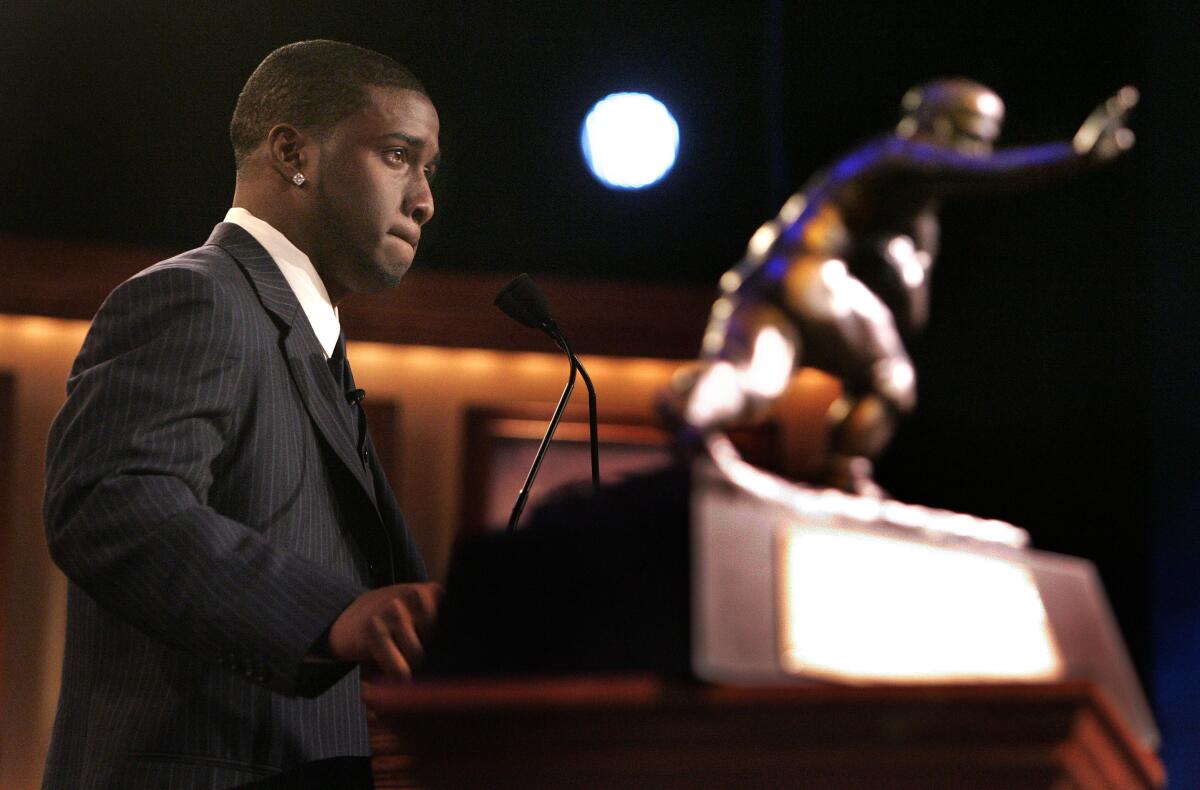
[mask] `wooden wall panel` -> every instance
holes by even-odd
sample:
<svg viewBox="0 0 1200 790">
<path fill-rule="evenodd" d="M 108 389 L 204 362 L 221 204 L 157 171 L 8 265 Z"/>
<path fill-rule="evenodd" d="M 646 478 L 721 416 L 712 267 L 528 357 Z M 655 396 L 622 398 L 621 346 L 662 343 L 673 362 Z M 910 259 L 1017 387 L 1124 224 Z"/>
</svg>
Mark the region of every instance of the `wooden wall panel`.
<svg viewBox="0 0 1200 790">
<path fill-rule="evenodd" d="M 5 593 L 9 588 L 10 573 L 9 568 L 8 544 L 11 539 L 11 513 L 14 507 L 12 496 L 12 476 L 11 472 L 16 455 L 15 450 L 16 433 L 15 428 L 15 377 L 9 372 L 0 370 L 0 700 L 4 699 L 5 678 L 4 671 L 6 608 L 8 597 Z"/>
<path fill-rule="evenodd" d="M 554 345 L 540 333 L 518 325 L 492 305 L 496 293 L 512 278 L 513 274 L 455 273 L 422 270 L 419 263 L 399 287 L 378 294 L 349 296 L 340 309 L 347 338 L 398 344 L 518 351 L 554 351 Z M 716 289 L 697 285 L 633 283 L 540 276 L 537 283 L 546 295 L 557 320 L 578 353 L 627 357 L 690 358 L 696 354 Z M 108 292 L 132 274 L 179 251 L 85 241 L 37 239 L 0 235 L 0 262 L 12 282 L 21 283 L 20 289 L 0 289 L 0 313 L 90 320 Z"/>
</svg>

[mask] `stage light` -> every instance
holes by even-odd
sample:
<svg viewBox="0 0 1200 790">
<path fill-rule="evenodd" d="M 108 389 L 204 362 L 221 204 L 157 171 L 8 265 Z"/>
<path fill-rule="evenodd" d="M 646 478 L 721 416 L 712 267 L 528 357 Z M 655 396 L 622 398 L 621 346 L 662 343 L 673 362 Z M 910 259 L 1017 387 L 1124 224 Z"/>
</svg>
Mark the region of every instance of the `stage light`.
<svg viewBox="0 0 1200 790">
<path fill-rule="evenodd" d="M 595 177 L 607 186 L 620 189 L 638 189 L 650 186 L 660 180 L 673 167 L 679 147 L 679 127 L 666 106 L 655 98 L 643 93 L 617 93 L 608 96 L 595 104 L 584 121 L 581 137 L 581 142 L 584 158 Z"/>
</svg>

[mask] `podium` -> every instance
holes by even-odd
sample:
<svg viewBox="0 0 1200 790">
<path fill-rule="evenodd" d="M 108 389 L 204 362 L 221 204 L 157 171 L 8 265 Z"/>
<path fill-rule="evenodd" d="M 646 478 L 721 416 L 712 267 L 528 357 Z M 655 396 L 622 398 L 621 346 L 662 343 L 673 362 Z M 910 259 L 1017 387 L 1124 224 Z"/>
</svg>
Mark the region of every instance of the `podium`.
<svg viewBox="0 0 1200 790">
<path fill-rule="evenodd" d="M 515 679 L 459 679 L 370 688 L 365 695 L 374 712 L 372 726 L 376 789 L 415 788 L 842 788 L 959 788 L 963 790 L 1063 788 L 1129 790 L 1164 786 L 1163 769 L 1154 756 L 1140 747 L 1103 697 L 1087 682 L 1042 684 L 856 687 L 827 686 L 725 687 L 633 675 L 604 677 L 550 677 Z"/>
<path fill-rule="evenodd" d="M 1001 522 L 797 486 L 749 469 L 741 478 L 699 465 L 668 469 L 562 501 L 522 534 L 473 544 L 458 553 L 424 678 L 410 685 L 367 685 L 378 787 L 486 788 L 1160 788 L 1166 780 L 1154 753 L 1159 736 L 1093 566 L 1084 560 L 1032 550 L 1026 532 Z"/>
</svg>

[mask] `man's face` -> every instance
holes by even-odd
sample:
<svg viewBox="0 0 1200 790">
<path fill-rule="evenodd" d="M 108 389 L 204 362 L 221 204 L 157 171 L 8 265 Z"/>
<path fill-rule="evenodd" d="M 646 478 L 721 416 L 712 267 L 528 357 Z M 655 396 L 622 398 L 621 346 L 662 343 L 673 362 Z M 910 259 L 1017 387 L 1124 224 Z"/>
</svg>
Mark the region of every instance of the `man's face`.
<svg viewBox="0 0 1200 790">
<path fill-rule="evenodd" d="M 318 145 L 318 169 L 313 180 L 313 212 L 309 219 L 310 253 L 335 303 L 348 292 L 374 292 L 397 284 L 413 262 L 423 224 L 435 213 L 430 184 L 439 160 L 439 118 L 429 98 L 412 90 L 369 88 L 370 103 L 339 123 Z"/>
</svg>

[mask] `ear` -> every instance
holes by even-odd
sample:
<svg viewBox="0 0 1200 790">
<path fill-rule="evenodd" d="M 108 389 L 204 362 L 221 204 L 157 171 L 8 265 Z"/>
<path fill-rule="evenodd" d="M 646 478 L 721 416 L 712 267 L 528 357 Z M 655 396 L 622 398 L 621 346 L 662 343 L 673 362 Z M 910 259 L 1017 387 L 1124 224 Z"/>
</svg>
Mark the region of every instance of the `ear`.
<svg viewBox="0 0 1200 790">
<path fill-rule="evenodd" d="M 268 158 L 271 166 L 283 179 L 291 181 L 297 173 L 304 173 L 311 153 L 309 149 L 311 139 L 296 127 L 286 124 L 279 124 L 270 129 L 267 136 Z"/>
</svg>

